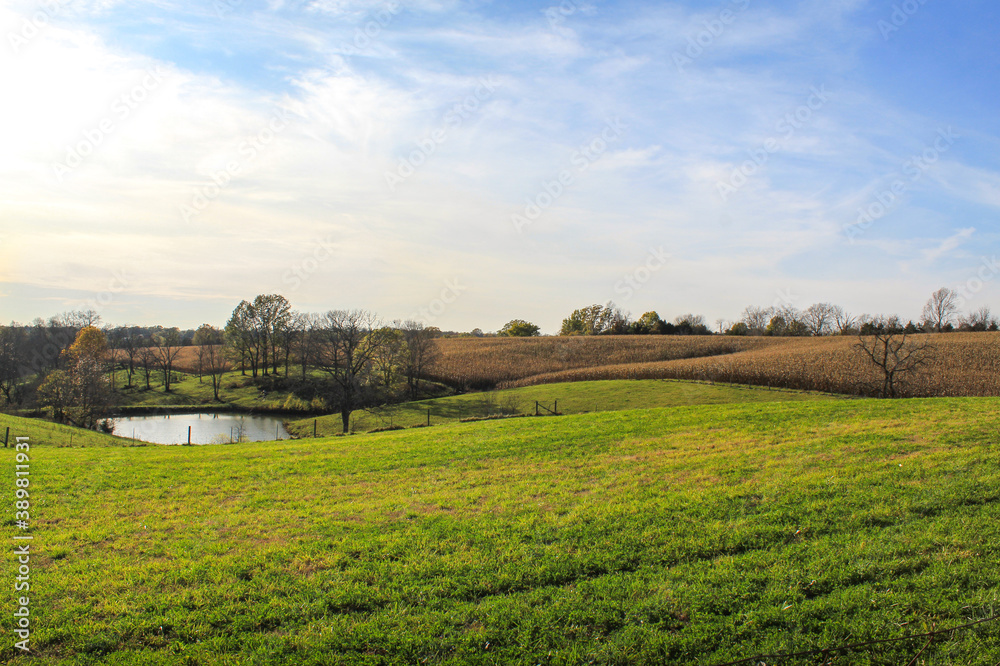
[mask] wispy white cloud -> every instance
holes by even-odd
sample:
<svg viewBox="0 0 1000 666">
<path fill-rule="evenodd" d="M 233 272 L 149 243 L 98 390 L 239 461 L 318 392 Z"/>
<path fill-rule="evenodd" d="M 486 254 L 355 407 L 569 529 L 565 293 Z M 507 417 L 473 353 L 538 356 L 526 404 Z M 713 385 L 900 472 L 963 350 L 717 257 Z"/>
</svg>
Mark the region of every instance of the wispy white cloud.
<svg viewBox="0 0 1000 666">
<path fill-rule="evenodd" d="M 729 315 L 792 284 L 807 298 L 871 302 L 852 277 L 889 252 L 874 272 L 897 294 L 920 266 L 933 266 L 941 283 L 968 241 L 1000 202 L 1000 167 L 994 157 L 956 142 L 854 246 L 847 243 L 841 230 L 903 171 L 905 161 L 931 143 L 942 120 L 856 79 L 874 43 L 863 2 L 801 3 L 784 10 L 747 5 L 682 73 L 671 57 L 722 10 L 682 5 L 584 5 L 553 23 L 543 11 L 507 15 L 502 8 L 445 2 L 407 3 L 382 26 L 376 18 L 387 2 L 272 2 L 267 10 L 236 5 L 222 18 L 188 3 L 88 3 L 71 20 L 54 20 L 0 70 L 0 87 L 31 93 L 32 103 L 0 107 L 5 149 L 0 155 L 1 282 L 38 289 L 97 290 L 115 269 L 131 271 L 130 296 L 174 303 L 222 303 L 257 293 L 292 289 L 286 273 L 321 239 L 335 254 L 289 294 L 302 307 L 333 307 L 345 300 L 403 318 L 456 276 L 471 286 L 438 324 L 458 328 L 496 328 L 513 316 L 530 316 L 552 331 L 567 308 L 614 297 L 614 284 L 652 247 L 668 245 L 675 260 L 628 305 L 629 309 L 702 310 L 710 317 Z M 574 178 L 530 226 L 518 235 L 509 219 L 568 169 Z M 770 140 L 779 145 L 725 202 L 716 189 Z M 160 20 L 163 32 L 149 48 L 114 26 L 125 17 Z M 580 168 L 579 157 L 614 117 L 626 128 Z M 830 98 L 788 126 L 819 86 Z M 380 28 L 360 51 L 351 40 L 373 20 Z M 0 10 L 0 26 L 18 26 L 26 9 Z M 997 139 L 986 123 L 968 130 L 981 146 Z M 22 319 L 41 314 L 23 299 L 11 307 Z M 405 161 L 413 169 L 396 188 L 386 183 Z M 84 150 L 79 165 L 60 175 L 55 167 Z M 44 255 L 52 269 L 34 272 L 30 258 Z M 546 298 L 525 297 L 546 284 Z"/>
<path fill-rule="evenodd" d="M 935 247 L 925 250 L 923 253 L 924 258 L 929 262 L 933 262 L 957 249 L 974 235 L 976 230 L 974 227 L 970 227 L 961 229 L 954 234 L 943 240 Z"/>
</svg>

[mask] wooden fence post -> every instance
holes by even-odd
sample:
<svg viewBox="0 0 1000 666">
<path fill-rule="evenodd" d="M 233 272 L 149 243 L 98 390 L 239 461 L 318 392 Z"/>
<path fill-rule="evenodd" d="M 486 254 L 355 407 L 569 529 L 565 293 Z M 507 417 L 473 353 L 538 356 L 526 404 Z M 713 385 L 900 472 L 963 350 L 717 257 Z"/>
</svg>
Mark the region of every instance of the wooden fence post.
<svg viewBox="0 0 1000 666">
<path fill-rule="evenodd" d="M 9 425 L 6 429 L 4 445 L 5 448 L 8 448 L 9 437 L 10 429 Z"/>
<path fill-rule="evenodd" d="M 314 419 L 313 438 L 316 438 L 317 434 L 317 419 Z"/>
</svg>

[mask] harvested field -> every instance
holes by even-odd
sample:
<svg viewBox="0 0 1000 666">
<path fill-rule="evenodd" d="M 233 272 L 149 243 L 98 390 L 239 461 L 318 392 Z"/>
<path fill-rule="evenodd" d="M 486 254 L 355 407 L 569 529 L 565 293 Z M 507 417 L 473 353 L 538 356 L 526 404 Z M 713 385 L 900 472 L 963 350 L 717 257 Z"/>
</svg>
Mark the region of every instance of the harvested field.
<svg viewBox="0 0 1000 666">
<path fill-rule="evenodd" d="M 428 369 L 423 378 L 440 382 L 464 391 L 519 387 L 539 384 L 612 379 L 687 379 L 872 396 L 872 383 L 879 379 L 876 369 L 858 353 L 856 336 L 835 336 L 815 338 L 700 336 L 598 336 L 590 337 L 492 338 L 448 338 L 435 341 L 441 353 L 438 361 Z M 1000 396 L 1000 333 L 948 333 L 935 335 L 915 335 L 910 337 L 915 343 L 930 342 L 936 350 L 930 363 L 901 386 L 902 397 L 956 396 Z M 184 347 L 174 364 L 177 371 L 196 372 L 198 347 Z"/>
<path fill-rule="evenodd" d="M 427 378 L 465 389 L 487 389 L 550 373 L 607 366 L 621 366 L 723 355 L 752 350 L 760 350 L 782 345 L 786 340 L 777 338 L 702 336 L 600 336 L 592 337 L 486 338 L 449 338 L 436 341 L 441 352 L 440 360 L 427 371 Z"/>
<path fill-rule="evenodd" d="M 174 362 L 174 366 L 177 371 L 191 373 L 197 373 L 198 357 L 199 346 L 187 346 L 181 350 Z"/>
<path fill-rule="evenodd" d="M 198 352 L 201 347 L 192 345 L 183 347 L 174 362 L 174 369 L 179 372 L 184 372 L 194 374 L 198 372 Z"/>
<path fill-rule="evenodd" d="M 642 363 L 620 363 L 539 374 L 508 383 L 510 387 L 545 383 L 607 379 L 692 379 L 863 395 L 871 394 L 871 383 L 879 379 L 878 371 L 855 350 L 857 337 L 836 337 L 818 338 L 771 338 L 772 344 L 725 355 Z M 949 334 L 911 336 L 916 343 L 931 342 L 935 349 L 932 361 L 904 383 L 900 394 L 905 397 L 946 396 L 1000 396 L 1000 333 L 951 333 Z"/>
</svg>

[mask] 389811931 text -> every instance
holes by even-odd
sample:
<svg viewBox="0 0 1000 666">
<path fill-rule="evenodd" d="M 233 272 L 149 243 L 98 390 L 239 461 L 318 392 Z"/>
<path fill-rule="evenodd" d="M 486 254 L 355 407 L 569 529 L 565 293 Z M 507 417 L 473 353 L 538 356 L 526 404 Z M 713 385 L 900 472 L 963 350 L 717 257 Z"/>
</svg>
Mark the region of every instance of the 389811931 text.
<svg viewBox="0 0 1000 666">
<path fill-rule="evenodd" d="M 14 537 L 14 555 L 16 563 L 16 575 L 14 579 L 14 596 L 15 600 L 14 619 L 15 648 L 28 653 L 31 633 L 30 593 L 30 541 L 33 537 L 29 532 L 30 522 L 30 445 L 28 437 L 16 437 L 15 452 L 15 473 L 14 494 L 15 524 L 19 531 Z"/>
</svg>

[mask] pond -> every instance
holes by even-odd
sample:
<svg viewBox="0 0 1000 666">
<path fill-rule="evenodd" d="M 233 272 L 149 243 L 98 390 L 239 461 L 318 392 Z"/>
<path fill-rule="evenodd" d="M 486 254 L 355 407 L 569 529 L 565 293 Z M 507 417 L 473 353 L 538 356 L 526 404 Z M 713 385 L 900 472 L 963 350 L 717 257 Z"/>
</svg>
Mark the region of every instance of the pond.
<svg viewBox="0 0 1000 666">
<path fill-rule="evenodd" d="M 208 412 L 208 413 L 165 414 L 148 416 L 128 416 L 115 418 L 113 434 L 146 442 L 164 444 L 187 444 L 189 429 L 192 444 L 220 444 L 241 441 L 272 441 L 276 439 L 289 439 L 289 435 L 279 418 L 267 416 Z"/>
</svg>

